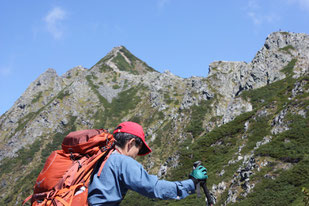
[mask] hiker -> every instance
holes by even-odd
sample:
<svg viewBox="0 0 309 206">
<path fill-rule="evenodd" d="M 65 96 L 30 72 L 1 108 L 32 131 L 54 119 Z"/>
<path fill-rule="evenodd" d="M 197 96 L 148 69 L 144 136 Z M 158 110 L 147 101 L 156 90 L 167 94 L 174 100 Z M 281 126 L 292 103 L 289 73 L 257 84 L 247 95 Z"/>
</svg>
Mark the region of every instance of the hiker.
<svg viewBox="0 0 309 206">
<path fill-rule="evenodd" d="M 148 174 L 141 164 L 135 160 L 138 155 L 143 156 L 149 154 L 151 150 L 145 141 L 145 137 L 142 126 L 133 122 L 122 122 L 114 131 L 115 145 L 115 149 L 106 161 L 105 160 L 103 169 L 99 170 L 100 164 L 94 172 L 88 190 L 88 203 L 90 206 L 101 205 L 119 205 L 122 200 L 129 189 L 139 193 L 149 198 L 170 199 L 182 199 L 195 192 L 196 185 L 207 178 L 205 167 L 200 166 L 193 170 L 188 180 L 170 182 L 172 181 L 159 180 L 157 176 Z"/>
</svg>

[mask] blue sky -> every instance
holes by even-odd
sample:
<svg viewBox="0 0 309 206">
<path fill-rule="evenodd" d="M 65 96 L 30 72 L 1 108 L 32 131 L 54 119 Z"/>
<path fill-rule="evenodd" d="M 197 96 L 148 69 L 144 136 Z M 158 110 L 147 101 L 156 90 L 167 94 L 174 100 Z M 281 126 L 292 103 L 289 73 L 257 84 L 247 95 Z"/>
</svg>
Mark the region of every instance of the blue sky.
<svg viewBox="0 0 309 206">
<path fill-rule="evenodd" d="M 115 46 L 123 45 L 135 55 L 160 72 L 167 70 L 181 77 L 200 76 L 207 76 L 209 63 L 217 60 L 250 62 L 258 50 L 262 47 L 267 36 L 272 32 L 281 30 L 309 34 L 309 0 L 225 0 L 217 1 L 195 0 L 93 0 L 89 1 L 73 0 L 51 0 L 47 1 L 37 0 L 20 1 L 16 0 L 0 0 L 0 115 L 8 110 L 25 90 L 38 76 L 49 68 L 54 68 L 59 75 L 78 65 L 89 68 L 102 58 Z"/>
</svg>

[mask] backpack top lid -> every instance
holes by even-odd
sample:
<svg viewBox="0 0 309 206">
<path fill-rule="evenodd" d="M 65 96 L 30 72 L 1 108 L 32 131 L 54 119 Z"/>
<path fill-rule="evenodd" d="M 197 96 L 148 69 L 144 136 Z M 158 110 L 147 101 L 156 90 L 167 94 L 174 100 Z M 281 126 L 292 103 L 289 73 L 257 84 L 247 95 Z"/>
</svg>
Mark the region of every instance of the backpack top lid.
<svg viewBox="0 0 309 206">
<path fill-rule="evenodd" d="M 98 151 L 99 147 L 102 147 L 108 144 L 110 140 L 113 140 L 113 136 L 105 131 L 106 130 L 99 129 L 101 130 L 95 129 L 92 129 L 88 130 L 83 130 L 71 132 L 65 137 L 62 143 L 62 147 L 63 151 L 67 153 L 71 153 L 90 154 Z"/>
</svg>

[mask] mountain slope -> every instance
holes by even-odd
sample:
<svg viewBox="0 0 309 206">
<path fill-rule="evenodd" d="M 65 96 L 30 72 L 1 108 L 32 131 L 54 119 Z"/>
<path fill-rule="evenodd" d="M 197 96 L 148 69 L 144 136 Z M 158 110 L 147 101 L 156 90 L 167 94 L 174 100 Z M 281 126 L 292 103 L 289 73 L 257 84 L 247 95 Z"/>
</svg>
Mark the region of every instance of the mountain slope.
<svg viewBox="0 0 309 206">
<path fill-rule="evenodd" d="M 208 77 L 193 77 L 184 79 L 167 72 L 159 73 L 129 52 L 125 47 L 116 47 L 89 70 L 79 66 L 59 77 L 54 70 L 49 69 L 30 85 L 23 95 L 18 99 L 10 110 L 0 117 L 0 151 L 1 205 L 16 205 L 31 193 L 31 189 L 37 176 L 50 152 L 60 147 L 62 139 L 67 133 L 73 130 L 91 128 L 102 128 L 113 129 L 119 122 L 129 120 L 142 124 L 147 134 L 147 139 L 154 152 L 146 158 L 139 159 L 150 172 L 171 180 L 185 179 L 192 168 L 192 162 L 202 159 L 209 171 L 209 186 L 214 196 L 220 204 L 230 204 L 234 202 L 243 205 L 266 204 L 271 205 L 300 204 L 302 197 L 299 189 L 303 186 L 308 187 L 308 128 L 308 101 L 309 35 L 283 32 L 275 32 L 268 36 L 263 47 L 250 63 L 240 62 L 214 62 L 210 64 Z M 130 192 L 122 205 L 136 205 L 136 197 L 142 205 L 154 204 L 189 205 L 203 203 L 202 199 L 197 199 L 193 196 L 181 201 L 152 201 Z"/>
</svg>

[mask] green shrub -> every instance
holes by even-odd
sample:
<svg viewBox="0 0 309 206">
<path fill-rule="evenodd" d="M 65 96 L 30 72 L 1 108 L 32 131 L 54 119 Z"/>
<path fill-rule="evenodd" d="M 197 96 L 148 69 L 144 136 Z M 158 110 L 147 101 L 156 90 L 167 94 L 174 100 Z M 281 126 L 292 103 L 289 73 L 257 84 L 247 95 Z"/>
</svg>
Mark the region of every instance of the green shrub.
<svg viewBox="0 0 309 206">
<path fill-rule="evenodd" d="M 99 70 L 101 73 L 113 71 L 113 69 L 109 66 L 103 63 L 104 64 L 100 65 Z"/>
<path fill-rule="evenodd" d="M 133 69 L 134 68 L 133 65 L 128 63 L 122 55 L 118 53 L 118 55 L 112 60 L 117 66 L 119 70 L 124 71 L 129 71 Z"/>
<path fill-rule="evenodd" d="M 281 174 L 274 180 L 265 178 L 254 187 L 254 192 L 249 194 L 243 201 L 237 203 L 237 205 L 266 205 L 270 206 L 277 205 L 279 206 L 284 205 L 292 205 L 293 202 L 302 197 L 301 190 L 302 186 L 308 185 L 309 181 L 309 162 L 308 158 L 303 160 L 289 170 L 284 171 L 280 171 Z"/>
<path fill-rule="evenodd" d="M 201 105 L 196 105 L 192 106 L 191 120 L 187 127 L 185 128 L 186 132 L 189 132 L 195 137 L 199 136 L 204 130 L 203 126 L 203 122 L 206 115 L 208 113 L 211 111 L 211 104 L 213 101 L 214 100 L 210 100 L 206 101 L 204 100 L 199 104 Z"/>
<path fill-rule="evenodd" d="M 117 81 L 117 75 L 114 75 L 112 81 L 112 82 L 116 83 Z"/>
<path fill-rule="evenodd" d="M 95 115 L 95 119 L 97 120 L 94 126 L 96 128 L 103 128 L 114 127 L 120 122 L 122 117 L 126 114 L 128 114 L 130 110 L 134 109 L 136 106 L 141 100 L 137 93 L 139 91 L 139 87 L 133 87 L 129 89 L 121 92 L 120 92 L 117 97 L 113 99 L 111 103 L 107 102 L 108 101 L 104 102 L 104 111 L 103 109 L 99 109 L 97 113 Z"/>
<path fill-rule="evenodd" d="M 130 61 L 132 63 L 136 61 L 137 60 L 139 59 L 136 57 L 129 51 L 123 46 L 122 47 L 120 50 Z"/>
<path fill-rule="evenodd" d="M 190 171 L 192 167 L 193 162 L 197 160 L 201 160 L 206 166 L 209 170 L 210 176 L 215 176 L 216 172 L 220 172 L 222 166 L 228 162 L 230 158 L 237 150 L 239 145 L 235 143 L 239 137 L 244 131 L 244 124 L 247 120 L 251 118 L 254 112 L 249 112 L 241 115 L 236 118 L 232 121 L 226 124 L 221 126 L 214 129 L 210 132 L 203 136 L 199 138 L 192 144 L 189 139 L 182 144 L 180 151 L 180 167 L 176 169 L 171 172 L 176 179 L 182 178 L 186 177 L 184 171 Z M 216 179 L 214 177 L 210 178 L 210 182 L 212 182 Z M 220 143 L 213 147 L 212 145 L 216 143 Z M 225 174 L 228 176 L 229 174 Z"/>
<path fill-rule="evenodd" d="M 292 55 L 290 51 L 288 50 L 295 50 L 295 48 L 291 45 L 287 45 L 289 46 L 286 46 L 282 48 L 279 49 L 279 51 L 284 51 L 290 54 L 291 55 Z"/>
<path fill-rule="evenodd" d="M 167 104 L 171 104 L 173 101 L 167 92 L 166 94 L 165 92 L 164 97 L 165 101 Z"/>
<path fill-rule="evenodd" d="M 162 132 L 158 132 L 154 141 L 153 140 L 153 144 L 154 144 L 156 148 L 160 148 L 162 144 Z"/>
<path fill-rule="evenodd" d="M 128 81 L 129 80 L 125 79 L 123 88 L 126 89 L 128 86 Z"/>
<path fill-rule="evenodd" d="M 18 120 L 17 125 L 18 125 L 15 131 L 15 133 L 25 128 L 26 124 L 33 118 L 37 115 L 36 114 L 35 112 L 31 112 L 29 113 L 25 116 Z"/>
<path fill-rule="evenodd" d="M 297 61 L 297 59 L 293 59 L 287 64 L 288 65 L 284 67 L 281 71 L 287 75 L 287 76 L 291 76 L 293 74 L 293 70 Z"/>
<path fill-rule="evenodd" d="M 36 98 L 32 99 L 31 104 L 33 104 L 39 101 L 39 100 L 42 96 L 42 91 L 41 91 L 34 97 Z"/>
<path fill-rule="evenodd" d="M 58 94 L 57 98 L 61 100 L 65 97 L 70 95 L 69 91 L 68 90 L 64 91 L 66 92 L 62 91 Z"/>
<path fill-rule="evenodd" d="M 291 115 L 289 118 L 291 124 L 289 125 L 290 129 L 275 136 L 271 142 L 267 144 L 261 146 L 256 152 L 257 155 L 268 156 L 282 160 L 282 161 L 295 163 L 301 161 L 304 157 L 304 155 L 309 155 L 309 143 L 308 139 L 309 135 L 309 131 L 308 127 L 309 123 L 308 116 L 306 119 L 300 116 L 296 115 Z M 285 141 L 288 140 L 288 142 Z"/>
<path fill-rule="evenodd" d="M 117 89 L 122 88 L 117 84 L 116 84 L 112 86 L 113 89 Z"/>
<path fill-rule="evenodd" d="M 307 188 L 303 187 L 302 190 L 303 194 L 304 192 L 304 197 L 303 201 L 305 204 L 305 206 L 309 206 L 309 192 Z"/>
<path fill-rule="evenodd" d="M 39 138 L 35 140 L 29 147 L 20 149 L 17 153 L 17 157 L 13 158 L 7 158 L 3 160 L 2 159 L 2 163 L 0 166 L 0 176 L 1 176 L 6 173 L 8 173 L 12 171 L 16 168 L 20 168 L 24 165 L 26 165 L 30 163 L 33 159 L 35 155 L 35 153 L 39 150 L 41 143 L 41 142 L 40 138 Z"/>
<path fill-rule="evenodd" d="M 268 135 L 270 135 L 270 126 L 269 119 L 270 121 L 270 116 L 263 116 L 261 117 L 256 117 L 255 119 L 251 119 L 250 121 L 249 128 L 247 132 L 247 141 L 246 146 L 242 149 L 242 153 L 245 154 L 251 150 L 255 147 L 257 142 L 263 140 L 264 137 Z"/>
<path fill-rule="evenodd" d="M 297 81 L 289 76 L 288 78 L 272 83 L 264 87 L 257 89 L 253 90 L 245 91 L 241 94 L 241 97 L 246 99 L 246 100 L 250 99 L 254 109 L 260 108 L 273 102 L 277 103 L 279 107 L 282 107 L 285 103 L 289 101 L 288 99 L 288 95 L 294 87 L 294 83 Z M 287 71 L 291 68 L 294 63 L 292 62 L 290 66 L 284 67 L 286 68 L 281 71 Z"/>
<path fill-rule="evenodd" d="M 138 58 L 136 57 L 129 51 L 124 47 L 123 46 L 120 50 L 131 62 L 132 63 L 135 65 L 136 63 L 136 61 L 142 62 L 144 67 L 145 67 L 147 71 L 154 72 L 155 70 L 151 67 L 149 66 L 144 62 Z"/>
<path fill-rule="evenodd" d="M 128 120 L 134 122 L 141 124 L 142 123 L 141 118 L 140 116 L 134 116 Z"/>
<path fill-rule="evenodd" d="M 93 92 L 95 93 L 99 100 L 102 105 L 105 106 L 109 104 L 109 103 L 97 90 L 99 87 L 93 83 L 92 78 L 91 74 L 90 76 L 89 74 L 87 77 L 86 75 L 86 80 L 87 80 L 90 87 Z"/>
</svg>

